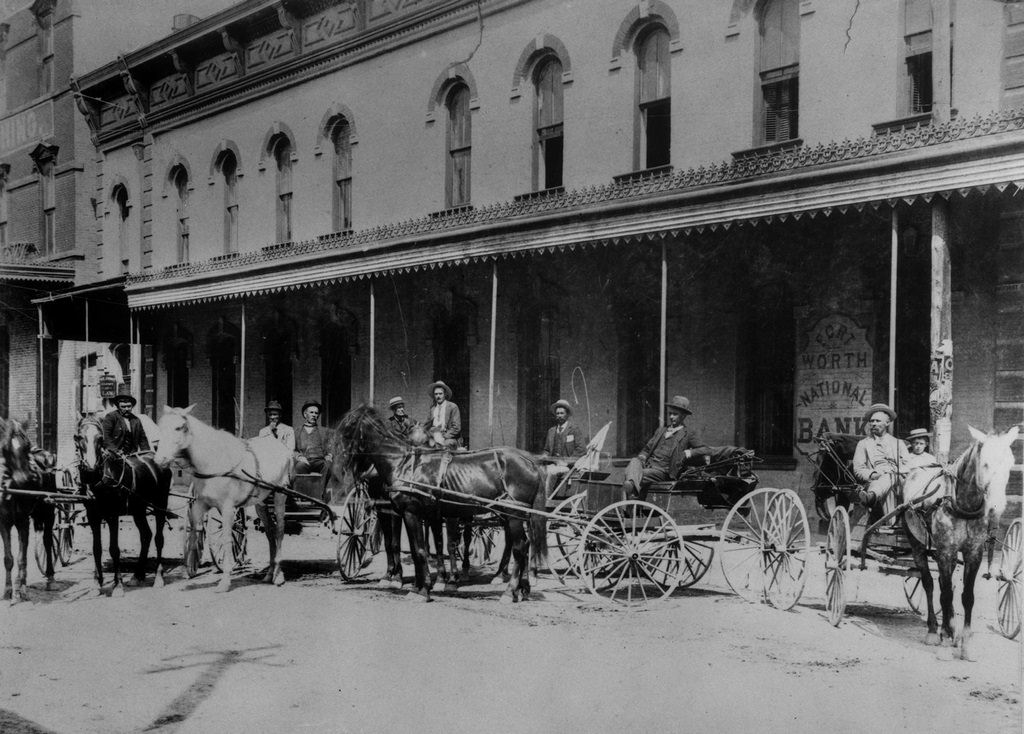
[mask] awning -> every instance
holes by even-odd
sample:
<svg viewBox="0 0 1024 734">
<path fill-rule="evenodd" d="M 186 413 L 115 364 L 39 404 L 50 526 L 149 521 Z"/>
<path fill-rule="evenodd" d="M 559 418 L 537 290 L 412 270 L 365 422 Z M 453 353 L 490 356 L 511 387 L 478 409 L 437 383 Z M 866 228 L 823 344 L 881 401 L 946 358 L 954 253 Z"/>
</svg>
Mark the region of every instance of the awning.
<svg viewBox="0 0 1024 734">
<path fill-rule="evenodd" d="M 853 141 L 852 150 L 822 146 L 798 153 L 796 164 L 778 155 L 763 161 L 689 171 L 682 174 L 572 192 L 556 198 L 501 204 L 440 220 L 428 217 L 339 238 L 277 246 L 127 277 L 126 290 L 130 309 L 146 309 L 236 298 L 318 286 L 354 279 L 569 249 L 656 239 L 704 231 L 853 210 L 986 192 L 1024 189 L 1024 147 L 1021 134 L 1024 118 L 996 116 L 996 124 L 958 123 L 925 133 L 946 138 L 935 144 L 908 135 L 892 140 Z M 863 146 L 875 146 L 867 153 L 861 153 Z"/>
<path fill-rule="evenodd" d="M 118 343 L 130 341 L 130 313 L 124 288 L 124 276 L 114 278 L 53 293 L 31 300 L 34 304 L 42 307 L 44 323 L 50 335 L 58 339 L 77 341 L 108 342 Z"/>
</svg>

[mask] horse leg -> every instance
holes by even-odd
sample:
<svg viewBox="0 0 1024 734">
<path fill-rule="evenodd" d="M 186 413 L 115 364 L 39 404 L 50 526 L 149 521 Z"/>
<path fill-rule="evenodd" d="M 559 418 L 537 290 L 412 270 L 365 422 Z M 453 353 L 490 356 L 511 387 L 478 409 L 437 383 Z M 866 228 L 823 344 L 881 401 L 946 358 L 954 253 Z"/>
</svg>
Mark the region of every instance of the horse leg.
<svg viewBox="0 0 1024 734">
<path fill-rule="evenodd" d="M 927 606 L 927 629 L 926 644 L 933 646 L 941 644 L 938 632 L 938 624 L 935 612 L 933 598 L 934 582 L 930 572 L 927 551 L 925 547 L 915 540 L 913 535 L 908 532 L 908 536 L 915 565 L 920 574 L 921 583 Z"/>
<path fill-rule="evenodd" d="M 419 517 L 413 512 L 406 510 L 403 515 L 403 519 L 410 542 L 410 548 L 413 559 L 414 569 L 414 590 L 407 596 L 411 599 L 421 601 L 430 601 L 430 584 L 427 552 L 424 529 Z"/>
<path fill-rule="evenodd" d="M 154 514 L 155 520 L 155 539 L 156 567 L 154 579 L 154 588 L 162 588 L 165 584 L 163 564 L 164 531 L 167 525 L 167 494 L 161 491 L 158 500 L 154 506 L 155 510 Z M 167 488 L 169 492 L 169 482 Z"/>
<path fill-rule="evenodd" d="M 120 518 L 118 512 L 111 512 L 107 518 L 109 534 L 109 551 L 112 559 L 113 579 L 114 577 L 111 593 L 111 597 L 123 597 L 125 592 L 121 577 L 120 566 L 119 529 L 119 524 Z"/>
<path fill-rule="evenodd" d="M 401 535 L 403 523 L 395 512 L 381 512 L 378 516 L 381 526 L 387 561 L 387 572 L 379 584 L 380 588 L 401 589 L 404 585 L 403 572 L 401 562 Z"/>
<path fill-rule="evenodd" d="M 269 564 L 265 573 L 262 579 L 262 583 L 269 583 L 273 582 L 275 561 L 277 555 L 276 534 L 276 523 L 271 517 L 271 512 L 264 502 L 258 502 L 254 505 L 258 517 L 263 527 L 264 533 L 268 541 L 269 555 Z"/>
<path fill-rule="evenodd" d="M 231 578 L 234 571 L 235 559 L 232 545 L 233 539 L 233 523 L 236 512 L 236 507 L 230 499 L 225 499 L 219 507 L 222 520 L 222 524 L 219 532 L 223 535 L 222 544 L 226 551 L 221 562 L 222 576 L 214 591 L 222 593 L 230 590 Z"/>
<path fill-rule="evenodd" d="M 153 535 L 147 516 L 145 504 L 139 499 L 133 508 L 132 515 L 139 534 L 140 546 L 138 562 L 132 579 L 129 579 L 128 586 L 142 586 L 145 579 L 149 550 Z"/>
<path fill-rule="evenodd" d="M 941 637 L 949 640 L 950 644 L 954 644 L 953 620 L 954 616 L 953 601 L 953 576 L 956 566 L 956 548 L 951 549 L 943 549 L 936 552 L 936 557 L 939 571 L 940 605 L 942 613 Z"/>
<path fill-rule="evenodd" d="M 55 508 L 51 505 L 43 505 L 35 510 L 33 521 L 34 527 L 37 522 L 42 525 L 42 538 L 45 555 L 45 588 L 48 590 L 52 589 L 54 582 L 54 568 L 53 563 L 55 556 L 53 544 L 53 534 L 55 523 Z"/>
<path fill-rule="evenodd" d="M 276 531 L 276 567 L 273 579 L 273 583 L 277 586 L 282 586 L 285 582 L 285 577 L 282 566 L 283 554 L 283 543 L 285 535 L 285 514 L 287 497 L 284 493 L 278 492 L 274 492 L 274 502 L 276 517 L 275 529 Z"/>
<path fill-rule="evenodd" d="M 17 602 L 27 599 L 27 575 L 28 553 L 29 529 L 29 518 L 27 514 L 19 515 L 16 525 L 18 531 L 19 539 L 18 573 L 13 592 L 12 602 Z"/>
<path fill-rule="evenodd" d="M 502 554 L 494 576 L 490 583 L 494 585 L 509 583 L 511 577 L 508 570 L 512 551 L 512 540 L 507 523 L 504 527 L 504 538 Z"/>
<path fill-rule="evenodd" d="M 2 538 L 4 549 L 5 583 L 3 599 L 13 601 L 12 581 L 14 562 L 11 547 L 11 525 L 7 518 L 3 518 L 0 522 L 0 535 Z"/>
<path fill-rule="evenodd" d="M 510 540 L 512 559 L 512 569 L 508 585 L 501 598 L 502 603 L 514 603 L 520 601 L 520 595 L 523 601 L 528 600 L 530 592 L 528 557 L 528 542 L 523 521 L 517 518 L 510 518 L 507 523 L 507 536 Z"/>
<path fill-rule="evenodd" d="M 458 569 L 454 569 L 454 577 L 457 582 L 464 578 L 468 580 L 471 565 L 470 562 L 470 555 L 473 533 L 473 519 L 468 519 L 461 524 L 462 545 L 463 553 L 462 552 L 461 576 Z"/>
<path fill-rule="evenodd" d="M 445 593 L 454 593 L 458 591 L 458 580 L 457 559 L 459 535 L 460 522 L 458 518 L 452 517 L 445 521 L 446 528 L 448 559 L 448 563 L 449 567 L 445 575 L 445 584 L 444 589 Z"/>
<path fill-rule="evenodd" d="M 100 596 L 102 592 L 103 579 L 102 558 L 102 540 L 101 535 L 104 512 L 104 508 L 100 506 L 100 499 L 95 499 L 86 505 L 86 514 L 92 536 L 92 545 L 94 561 L 94 580 L 95 586 L 92 593 L 93 596 Z"/>
<path fill-rule="evenodd" d="M 961 658 L 968 661 L 976 661 L 973 651 L 971 624 L 974 601 L 974 588 L 977 575 L 979 571 L 983 555 L 983 543 L 978 543 L 964 553 L 964 572 L 963 576 L 964 586 L 961 596 L 964 615 L 964 622 L 960 640 Z"/>
<path fill-rule="evenodd" d="M 424 531 L 425 548 L 429 559 L 430 537 L 433 536 L 434 560 L 435 574 L 427 579 L 431 590 L 439 579 L 447 584 L 448 576 L 445 564 L 444 553 L 445 542 L 444 537 L 444 520 L 438 512 L 433 512 L 428 521 L 428 526 Z"/>
</svg>

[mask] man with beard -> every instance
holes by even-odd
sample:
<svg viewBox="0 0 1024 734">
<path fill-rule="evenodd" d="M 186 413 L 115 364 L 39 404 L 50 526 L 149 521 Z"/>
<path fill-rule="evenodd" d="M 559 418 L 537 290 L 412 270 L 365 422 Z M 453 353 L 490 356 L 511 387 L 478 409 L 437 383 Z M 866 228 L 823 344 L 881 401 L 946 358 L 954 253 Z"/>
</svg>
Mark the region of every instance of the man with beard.
<svg viewBox="0 0 1024 734">
<path fill-rule="evenodd" d="M 897 416 L 887 404 L 878 403 L 871 406 L 865 414 L 869 430 L 868 435 L 857 444 L 854 455 L 852 468 L 855 476 L 865 484 L 859 495 L 863 506 L 873 510 L 872 517 L 878 517 L 881 513 L 890 511 L 894 506 L 893 490 L 898 484 L 900 475 L 906 473 L 907 450 L 902 441 L 887 431 Z"/>
<path fill-rule="evenodd" d="M 409 435 L 416 423 L 407 415 L 404 398 L 396 396 L 389 401 L 388 406 L 392 411 L 392 415 L 387 420 L 388 427 L 394 433 L 404 439 L 408 440 Z"/>
<path fill-rule="evenodd" d="M 302 405 L 303 424 L 295 433 L 295 442 L 296 456 L 295 471 L 300 474 L 304 473 L 323 472 L 326 464 L 332 461 L 332 456 L 329 452 L 329 436 L 327 430 L 318 425 L 321 408 L 320 403 L 314 400 L 308 400 Z"/>
</svg>

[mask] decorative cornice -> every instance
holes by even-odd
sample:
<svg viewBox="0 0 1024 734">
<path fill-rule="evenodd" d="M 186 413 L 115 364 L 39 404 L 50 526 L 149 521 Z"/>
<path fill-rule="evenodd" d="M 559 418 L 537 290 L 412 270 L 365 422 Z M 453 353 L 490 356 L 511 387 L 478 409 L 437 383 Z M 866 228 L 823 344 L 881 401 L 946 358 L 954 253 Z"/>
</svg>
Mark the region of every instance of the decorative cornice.
<svg viewBox="0 0 1024 734">
<path fill-rule="evenodd" d="M 769 186 L 783 192 L 783 198 L 795 199 L 797 177 L 815 176 L 812 184 L 821 186 L 820 176 L 856 182 L 854 168 L 872 165 L 870 173 L 877 177 L 884 167 L 913 176 L 906 154 L 916 154 L 922 159 L 914 163 L 919 170 L 956 160 L 955 170 L 968 155 L 962 145 L 945 149 L 942 147 L 1024 130 L 1024 109 L 947 122 L 936 126 L 752 157 L 717 165 L 530 198 L 524 198 L 442 216 L 431 215 L 351 233 L 326 235 L 310 241 L 269 245 L 260 250 L 245 252 L 229 261 L 218 260 L 173 266 L 160 271 L 128 275 L 126 287 L 139 289 L 172 279 L 178 282 L 209 273 L 270 267 L 280 269 L 285 259 L 306 263 L 310 255 L 350 252 L 355 256 L 385 242 L 396 247 L 439 237 L 445 239 L 475 236 L 484 231 L 497 231 L 543 220 L 611 217 L 624 208 L 670 206 L 673 199 L 700 195 L 725 201 L 706 226 L 728 226 L 734 222 L 801 216 L 808 211 L 831 212 L 833 207 L 863 207 L 865 203 L 895 202 L 905 195 L 901 190 L 857 186 L 858 199 L 837 204 L 826 197 L 817 197 L 822 203 L 799 210 L 792 204 L 777 204 L 771 211 L 739 207 L 731 202 L 732 190 L 724 187 L 745 185 L 745 196 L 754 185 L 763 193 Z M 965 194 L 975 185 L 962 190 L 945 179 L 935 179 L 936 190 L 926 193 L 929 199 L 937 192 Z M 992 141 L 993 146 L 1021 150 L 1022 142 L 1018 135 L 1009 141 Z M 1024 188 L 1024 171 L 1010 176 L 1014 184 Z"/>
</svg>

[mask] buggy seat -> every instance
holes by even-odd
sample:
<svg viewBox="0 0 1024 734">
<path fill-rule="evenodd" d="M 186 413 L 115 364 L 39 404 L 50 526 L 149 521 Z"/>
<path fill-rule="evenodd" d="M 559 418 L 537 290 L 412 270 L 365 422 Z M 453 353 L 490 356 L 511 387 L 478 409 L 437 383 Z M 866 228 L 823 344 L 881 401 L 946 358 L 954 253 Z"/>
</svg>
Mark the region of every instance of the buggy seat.
<svg viewBox="0 0 1024 734">
<path fill-rule="evenodd" d="M 710 448 L 706 456 L 693 457 L 674 481 L 652 483 L 646 489 L 646 494 L 683 494 L 696 496 L 700 505 L 706 508 L 730 508 L 745 495 L 757 487 L 758 478 L 753 471 L 753 464 L 758 460 L 753 451 L 742 447 L 726 445 Z"/>
</svg>

